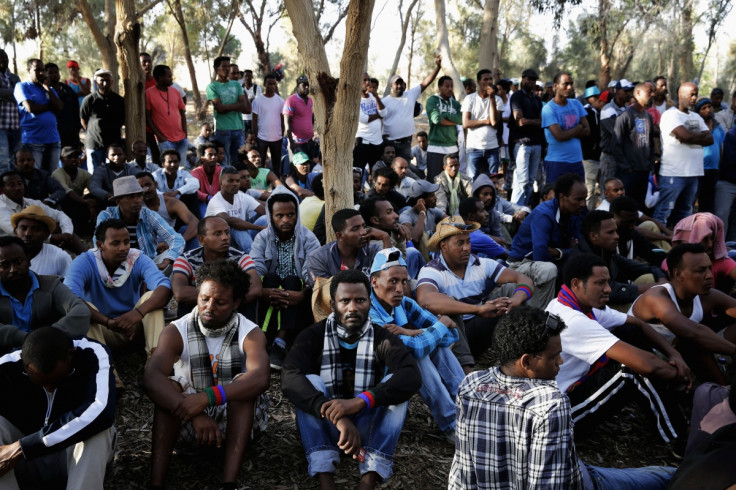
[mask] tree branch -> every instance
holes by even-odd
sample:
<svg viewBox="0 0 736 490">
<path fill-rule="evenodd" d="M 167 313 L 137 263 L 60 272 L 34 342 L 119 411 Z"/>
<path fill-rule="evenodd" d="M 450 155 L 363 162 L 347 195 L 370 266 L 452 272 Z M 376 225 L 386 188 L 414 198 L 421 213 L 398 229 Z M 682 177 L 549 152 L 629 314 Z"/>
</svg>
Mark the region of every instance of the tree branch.
<svg viewBox="0 0 736 490">
<path fill-rule="evenodd" d="M 329 29 L 327 35 L 323 39 L 323 44 L 327 44 L 331 39 L 337 27 L 346 16 L 348 12 L 348 8 L 343 9 L 345 10 L 340 11 L 338 17 L 334 23 Z"/>
<path fill-rule="evenodd" d="M 148 3 L 143 5 L 135 14 L 136 18 L 141 18 L 144 14 L 162 1 L 163 0 L 150 0 Z"/>
</svg>

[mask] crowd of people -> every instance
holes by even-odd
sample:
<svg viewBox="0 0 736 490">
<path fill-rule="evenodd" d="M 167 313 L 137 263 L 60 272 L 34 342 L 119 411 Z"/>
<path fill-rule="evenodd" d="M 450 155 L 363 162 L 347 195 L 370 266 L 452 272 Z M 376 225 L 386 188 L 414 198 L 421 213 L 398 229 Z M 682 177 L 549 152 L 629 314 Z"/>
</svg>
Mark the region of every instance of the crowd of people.
<svg viewBox="0 0 736 490">
<path fill-rule="evenodd" d="M 265 74 L 262 86 L 224 55 L 213 60 L 216 77 L 205 90 L 213 115 L 190 145 L 184 91 L 174 84 L 171 69 L 143 53 L 147 141 L 123 142 L 125 99 L 112 90 L 112 72 L 102 69 L 85 79 L 76 60 L 66 62 L 69 78 L 62 82 L 59 65 L 31 59 L 25 81 L 9 71 L 6 52 L 0 52 L 0 355 L 0 488 L 34 488 L 67 479 L 67 488 L 103 488 L 106 466 L 114 455 L 116 390 L 125 389 L 112 363 L 122 346 L 142 346 L 147 356 L 142 384 L 154 405 L 149 489 L 164 488 L 173 447 L 211 445 L 225 448 L 221 489 L 235 489 L 247 445 L 254 432 L 267 430 L 271 371 L 280 371 L 280 389 L 293 405 L 309 472 L 324 489 L 335 488 L 334 474 L 344 454 L 358 462 L 361 489 L 373 488 L 393 474 L 393 457 L 413 394 L 418 393 L 434 419 L 437 432 L 455 448 L 448 488 L 693 488 L 723 488 L 736 483 L 736 475 L 727 462 L 736 447 L 736 400 L 730 387 L 736 340 L 735 262 L 727 240 L 736 236 L 736 125 L 736 92 L 729 107 L 720 88 L 701 98 L 697 84 L 683 83 L 671 99 L 664 76 L 635 83 L 622 79 L 601 90 L 593 80 L 577 93 L 572 74 L 562 72 L 544 84 L 534 69 L 523 70 L 520 79 L 495 79 L 487 68 L 456 88 L 437 57 L 432 72 L 411 89 L 399 74 L 389 78 L 390 96 L 379 97 L 379 81 L 364 73 L 353 159 L 353 208 L 338 210 L 327 223 L 320 147 L 308 77 L 298 75 L 294 92 L 284 99 L 277 88 L 283 72 Z M 584 430 L 633 402 L 651 421 L 652 430 L 683 460 L 682 467 L 602 468 L 578 460 L 573 429 Z M 428 131 L 417 130 L 415 118 L 426 111 Z M 437 90 L 421 106 L 420 96 L 429 87 Z M 482 356 L 492 359 L 492 368 L 478 369 Z M 327 225 L 336 239 L 327 243 Z"/>
</svg>

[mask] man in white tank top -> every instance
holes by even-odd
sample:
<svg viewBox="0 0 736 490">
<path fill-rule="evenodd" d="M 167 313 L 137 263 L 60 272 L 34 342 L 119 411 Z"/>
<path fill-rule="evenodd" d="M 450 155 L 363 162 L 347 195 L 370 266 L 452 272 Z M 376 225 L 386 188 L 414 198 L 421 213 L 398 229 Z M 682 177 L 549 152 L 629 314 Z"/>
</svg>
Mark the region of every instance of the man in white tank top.
<svg viewBox="0 0 736 490">
<path fill-rule="evenodd" d="M 152 465 L 150 488 L 163 488 L 171 452 L 177 439 L 202 445 L 226 446 L 221 489 L 235 489 L 238 474 L 252 429 L 265 430 L 268 401 L 264 394 L 269 384 L 270 372 L 265 336 L 258 326 L 237 313 L 238 306 L 249 286 L 249 276 L 232 261 L 203 264 L 196 272 L 199 293 L 196 306 L 191 313 L 168 325 L 161 334 L 158 346 L 145 370 L 144 381 L 148 393 L 155 405 L 154 411 Z"/>
<path fill-rule="evenodd" d="M 708 318 L 713 311 L 723 311 L 728 315 L 736 319 L 736 300 L 712 287 L 713 279 L 710 259 L 701 244 L 681 244 L 673 248 L 668 254 L 667 259 L 670 281 L 660 286 L 655 286 L 641 295 L 633 305 L 629 313 L 653 325 L 661 333 L 670 339 L 682 354 L 685 360 L 703 381 L 712 381 L 724 385 L 729 383 L 718 367 L 712 355 L 704 355 L 710 353 L 730 355 L 736 354 L 736 328 L 730 327 L 718 333 L 700 323 L 703 318 Z"/>
</svg>

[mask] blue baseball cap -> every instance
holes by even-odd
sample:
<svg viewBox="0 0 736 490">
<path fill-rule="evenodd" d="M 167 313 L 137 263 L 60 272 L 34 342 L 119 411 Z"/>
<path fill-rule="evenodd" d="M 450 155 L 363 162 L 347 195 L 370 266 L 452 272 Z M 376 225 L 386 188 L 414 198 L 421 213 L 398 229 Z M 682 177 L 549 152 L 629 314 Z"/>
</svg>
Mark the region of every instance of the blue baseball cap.
<svg viewBox="0 0 736 490">
<path fill-rule="evenodd" d="M 406 267 L 406 263 L 401 254 L 400 250 L 394 247 L 380 250 L 375 256 L 371 267 L 370 274 L 383 271 L 395 266 L 401 266 Z"/>
</svg>

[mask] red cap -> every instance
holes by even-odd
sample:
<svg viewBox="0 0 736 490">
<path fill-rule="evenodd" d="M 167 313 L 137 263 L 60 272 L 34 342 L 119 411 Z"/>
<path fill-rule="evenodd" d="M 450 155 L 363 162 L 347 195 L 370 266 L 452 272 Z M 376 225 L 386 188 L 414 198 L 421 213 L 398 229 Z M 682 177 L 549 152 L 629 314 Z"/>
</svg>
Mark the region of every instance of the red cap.
<svg viewBox="0 0 736 490">
<path fill-rule="evenodd" d="M 75 61 L 73 60 L 69 60 L 66 65 L 68 69 L 69 68 L 74 67 L 76 68 L 79 68 L 79 64 Z"/>
<path fill-rule="evenodd" d="M 610 90 L 606 90 L 599 95 L 599 100 L 603 101 L 604 103 L 608 103 L 610 99 L 611 95 L 611 91 Z"/>
</svg>

